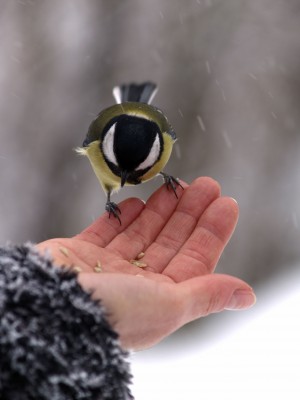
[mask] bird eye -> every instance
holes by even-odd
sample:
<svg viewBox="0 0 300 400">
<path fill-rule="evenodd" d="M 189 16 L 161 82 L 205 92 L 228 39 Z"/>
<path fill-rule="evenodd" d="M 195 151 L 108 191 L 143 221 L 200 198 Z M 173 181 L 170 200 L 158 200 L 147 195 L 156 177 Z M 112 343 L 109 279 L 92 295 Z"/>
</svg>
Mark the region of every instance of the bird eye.
<svg viewBox="0 0 300 400">
<path fill-rule="evenodd" d="M 156 161 L 157 161 L 160 155 L 161 149 L 160 141 L 159 136 L 157 133 L 151 149 L 147 157 L 136 169 L 136 171 L 146 169 L 153 166 Z"/>
<path fill-rule="evenodd" d="M 107 160 L 116 165 L 118 165 L 115 154 L 114 153 L 114 140 L 116 124 L 115 122 L 109 129 L 105 135 L 102 145 L 102 150 Z"/>
</svg>

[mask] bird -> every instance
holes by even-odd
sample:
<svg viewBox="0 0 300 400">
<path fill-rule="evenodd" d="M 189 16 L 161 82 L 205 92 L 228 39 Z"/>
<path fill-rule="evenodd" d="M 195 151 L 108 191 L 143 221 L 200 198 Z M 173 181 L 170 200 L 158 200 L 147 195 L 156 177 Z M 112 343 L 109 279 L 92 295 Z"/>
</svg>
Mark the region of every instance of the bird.
<svg viewBox="0 0 300 400">
<path fill-rule="evenodd" d="M 162 176 L 167 188 L 171 188 L 177 198 L 177 187 L 183 188 L 178 179 L 166 174 L 163 170 L 171 155 L 173 145 L 177 139 L 174 131 L 163 111 L 150 104 L 157 91 L 157 85 L 149 81 L 140 84 L 136 83 L 122 84 L 113 88 L 113 93 L 116 103 L 100 112 L 90 125 L 82 146 L 76 149 L 79 154 L 87 156 L 96 175 L 107 197 L 105 208 L 110 217 L 112 215 L 121 223 L 120 215 L 121 211 L 117 204 L 111 201 L 111 195 L 125 185 L 136 185 L 149 180 L 158 175 Z"/>
</svg>

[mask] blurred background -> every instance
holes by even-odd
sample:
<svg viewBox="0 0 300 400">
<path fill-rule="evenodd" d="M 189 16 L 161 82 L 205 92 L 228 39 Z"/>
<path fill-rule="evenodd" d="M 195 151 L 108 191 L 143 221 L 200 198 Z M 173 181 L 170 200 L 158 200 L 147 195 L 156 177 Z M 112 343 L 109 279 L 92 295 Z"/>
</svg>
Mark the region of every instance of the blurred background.
<svg viewBox="0 0 300 400">
<path fill-rule="evenodd" d="M 44 240 L 48 238 L 73 235 L 92 222 L 104 209 L 105 197 L 86 159 L 75 154 L 74 147 L 81 145 L 91 121 L 101 109 L 113 104 L 112 87 L 122 82 L 152 80 L 158 83 L 160 89 L 153 103 L 165 111 L 179 138 L 166 171 L 189 182 L 199 175 L 211 176 L 219 181 L 225 194 L 236 198 L 240 206 L 240 220 L 235 233 L 218 266 L 218 272 L 233 274 L 247 281 L 262 294 L 266 287 L 281 295 L 289 293 L 289 285 L 280 283 L 290 275 L 294 284 L 300 261 L 299 231 L 300 221 L 300 133 L 300 73 L 300 0 L 109 0 L 1 0 L 0 5 L 0 227 L 0 243 Z M 224 329 L 224 316 L 216 315 L 189 325 L 161 344 L 158 349 L 166 357 L 180 347 L 184 351 L 186 343 L 197 344 L 199 332 L 222 336 Z M 122 190 L 113 200 L 118 201 L 130 196 L 146 198 L 162 183 L 159 178 L 146 184 Z M 241 313 L 232 317 L 238 325 Z"/>
</svg>

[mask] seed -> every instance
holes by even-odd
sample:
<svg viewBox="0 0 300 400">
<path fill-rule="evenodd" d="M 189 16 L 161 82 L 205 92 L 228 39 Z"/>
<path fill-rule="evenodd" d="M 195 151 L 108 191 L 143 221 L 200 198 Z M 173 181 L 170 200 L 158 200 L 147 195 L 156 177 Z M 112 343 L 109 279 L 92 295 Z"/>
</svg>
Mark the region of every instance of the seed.
<svg viewBox="0 0 300 400">
<path fill-rule="evenodd" d="M 61 246 L 60 248 L 59 246 L 59 251 L 67 257 L 69 256 L 69 250 L 65 247 Z"/>
<path fill-rule="evenodd" d="M 137 260 L 130 260 L 130 263 L 140 268 L 144 268 L 148 266 L 146 265 L 148 264 L 140 262 Z"/>
<path fill-rule="evenodd" d="M 79 266 L 73 266 L 73 270 L 77 272 L 82 272 L 82 268 Z"/>
<path fill-rule="evenodd" d="M 142 252 L 138 254 L 137 258 L 138 260 L 142 258 L 142 256 L 143 258 L 145 254 L 146 253 Z"/>
<path fill-rule="evenodd" d="M 101 272 L 102 272 L 102 266 L 100 261 L 98 259 L 96 266 L 94 267 L 94 271 L 98 273 Z"/>
</svg>

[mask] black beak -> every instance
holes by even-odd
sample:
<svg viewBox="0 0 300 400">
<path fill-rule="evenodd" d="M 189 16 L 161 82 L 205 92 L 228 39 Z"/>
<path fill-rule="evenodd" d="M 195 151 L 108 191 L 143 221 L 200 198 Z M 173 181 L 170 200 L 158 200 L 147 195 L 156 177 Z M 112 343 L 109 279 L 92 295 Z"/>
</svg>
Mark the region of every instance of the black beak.
<svg viewBox="0 0 300 400">
<path fill-rule="evenodd" d="M 129 173 L 125 170 L 121 172 L 121 186 L 122 188 L 125 184 L 127 180 L 128 174 Z"/>
</svg>

